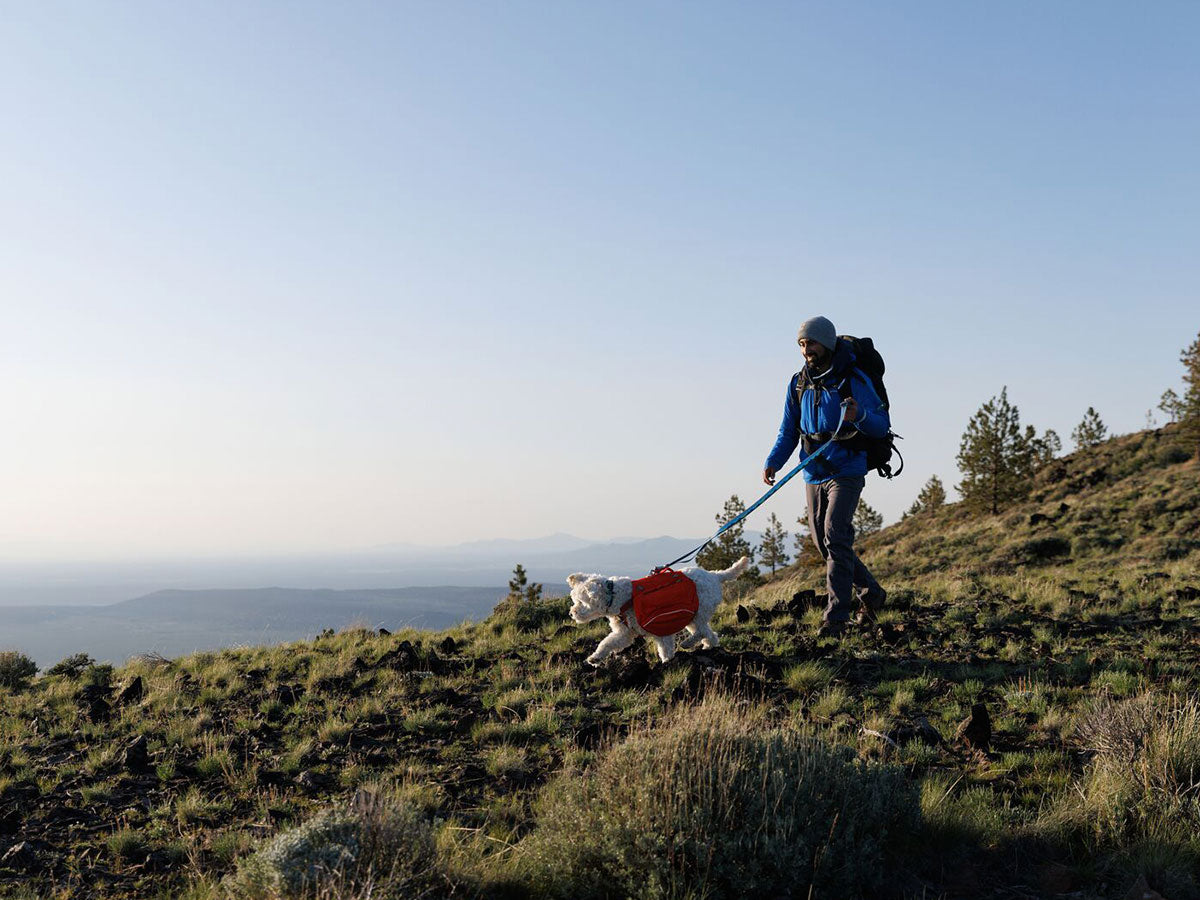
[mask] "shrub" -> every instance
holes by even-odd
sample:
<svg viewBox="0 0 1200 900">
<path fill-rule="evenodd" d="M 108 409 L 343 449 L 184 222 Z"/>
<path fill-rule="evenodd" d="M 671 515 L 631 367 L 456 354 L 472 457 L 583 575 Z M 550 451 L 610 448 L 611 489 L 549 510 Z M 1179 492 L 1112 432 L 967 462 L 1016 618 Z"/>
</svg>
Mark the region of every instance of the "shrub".
<svg viewBox="0 0 1200 900">
<path fill-rule="evenodd" d="M 387 897 L 419 898 L 432 892 L 434 886 L 435 848 L 431 829 L 412 806 L 380 793 L 362 790 L 356 795 L 349 807 L 327 810 L 298 827 L 278 835 L 263 848 L 241 861 L 229 885 L 235 895 L 246 898 Z"/>
<path fill-rule="evenodd" d="M 1145 694 L 1125 700 L 1100 702 L 1083 719 L 1076 731 L 1076 741 L 1095 754 L 1077 796 L 1067 798 L 1051 815 L 1049 824 L 1104 848 L 1123 849 L 1147 841 L 1184 850 L 1200 864 L 1200 701 Z"/>
<path fill-rule="evenodd" d="M 46 674 L 52 676 L 64 676 L 68 678 L 76 678 L 86 669 L 96 664 L 94 660 L 88 653 L 76 653 L 60 661 L 47 670 Z"/>
<path fill-rule="evenodd" d="M 510 595 L 502 600 L 494 607 L 491 619 L 493 624 L 513 624 L 520 632 L 529 632 L 536 631 L 546 624 L 569 624 L 570 596 L 532 600 Z"/>
<path fill-rule="evenodd" d="M 1184 446 L 1177 444 L 1170 444 L 1159 449 L 1156 455 L 1156 462 L 1162 466 L 1168 466 L 1188 461 L 1192 456 L 1192 452 Z"/>
<path fill-rule="evenodd" d="M 547 895 L 577 898 L 606 896 L 677 897 L 804 896 L 809 885 L 818 896 L 853 895 L 877 889 L 883 881 L 885 857 L 919 821 L 917 791 L 896 769 L 857 761 L 849 748 L 832 746 L 811 734 L 765 726 L 727 697 L 711 695 L 698 707 L 679 710 L 653 728 L 646 726 L 604 754 L 591 769 L 579 776 L 564 775 L 547 787 L 540 803 L 537 828 L 521 846 L 517 864 L 533 887 Z"/>
<path fill-rule="evenodd" d="M 5 687 L 15 690 L 23 688 L 31 677 L 36 674 L 38 667 L 32 659 L 18 651 L 2 651 L 0 655 L 0 687 Z"/>
</svg>

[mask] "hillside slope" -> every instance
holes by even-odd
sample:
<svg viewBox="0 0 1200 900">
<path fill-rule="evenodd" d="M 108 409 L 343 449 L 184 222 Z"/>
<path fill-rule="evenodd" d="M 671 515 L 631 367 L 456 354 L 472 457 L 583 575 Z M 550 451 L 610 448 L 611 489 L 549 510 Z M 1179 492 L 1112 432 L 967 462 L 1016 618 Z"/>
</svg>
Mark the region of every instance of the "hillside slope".
<svg viewBox="0 0 1200 900">
<path fill-rule="evenodd" d="M 387 794 L 419 820 L 429 897 L 626 896 L 632 876 L 646 897 L 657 883 L 684 897 L 733 896 L 696 867 L 671 868 L 673 860 L 709 846 L 764 879 L 763 896 L 794 895 L 884 897 L 1124 897 L 1139 876 L 1170 898 L 1200 897 L 1200 760 L 1189 755 L 1200 743 L 1200 566 L 1195 515 L 1200 501 L 1200 466 L 1172 459 L 1167 433 L 1127 436 L 1057 462 L 1037 476 L 1030 499 L 995 517 L 972 518 L 958 505 L 907 520 L 864 541 L 864 552 L 891 593 L 880 621 L 837 642 L 815 640 L 824 571 L 797 565 L 760 585 L 733 585 L 715 620 L 722 649 L 682 653 L 663 666 L 641 641 L 596 670 L 583 663 L 607 627 L 572 625 L 564 598 L 498 608 L 487 621 L 436 633 L 351 630 L 307 642 L 136 662 L 114 672 L 95 666 L 0 690 L 0 896 L 219 898 L 237 875 L 280 865 L 280 843 L 265 858 L 253 852 L 324 810 L 354 810 L 351 798 L 364 787 Z M 810 868 L 770 883 L 776 860 L 797 855 L 799 836 L 775 845 L 732 827 L 753 799 L 751 776 L 736 797 L 713 792 L 667 826 L 677 851 L 649 852 L 655 830 L 611 823 L 648 821 L 663 783 L 721 785 L 732 774 L 708 764 L 759 765 L 761 759 L 801 753 L 797 773 L 819 764 L 843 779 L 835 796 L 868 798 L 885 777 L 901 834 L 854 833 L 854 816 L 808 811 L 800 818 L 821 823 Z M 703 739 L 687 773 L 663 776 L 698 733 Z M 605 779 L 604 820 L 590 818 L 590 779 Z M 389 878 L 369 890 L 325 887 L 325 896 L 387 896 Z M 658 883 L 627 870 L 627 859 L 663 868 Z M 250 896 L 299 896 L 279 886 Z M 594 855 L 562 870 L 581 846 Z M 798 775 L 770 790 L 799 791 Z M 774 810 L 778 793 L 758 805 Z"/>
</svg>

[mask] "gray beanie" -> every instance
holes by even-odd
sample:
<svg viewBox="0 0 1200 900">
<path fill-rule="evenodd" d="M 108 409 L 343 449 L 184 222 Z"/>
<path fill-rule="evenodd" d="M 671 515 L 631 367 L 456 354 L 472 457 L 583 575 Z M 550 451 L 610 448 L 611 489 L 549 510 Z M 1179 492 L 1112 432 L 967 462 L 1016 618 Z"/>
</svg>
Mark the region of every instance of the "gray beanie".
<svg viewBox="0 0 1200 900">
<path fill-rule="evenodd" d="M 836 348 L 837 333 L 833 323 L 828 319 L 822 316 L 817 316 L 806 321 L 801 325 L 798 334 L 797 340 L 805 339 L 814 340 L 832 351 Z"/>
</svg>

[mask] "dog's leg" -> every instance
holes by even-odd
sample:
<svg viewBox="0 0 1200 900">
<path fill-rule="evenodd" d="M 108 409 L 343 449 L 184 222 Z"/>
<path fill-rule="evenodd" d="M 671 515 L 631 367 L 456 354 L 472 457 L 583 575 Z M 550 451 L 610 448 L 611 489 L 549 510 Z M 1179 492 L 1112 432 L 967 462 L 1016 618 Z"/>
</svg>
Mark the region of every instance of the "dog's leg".
<svg viewBox="0 0 1200 900">
<path fill-rule="evenodd" d="M 704 622 L 699 627 L 699 632 L 702 637 L 702 643 L 705 649 L 711 649 L 719 647 L 720 643 L 719 637 L 708 622 Z"/>
<path fill-rule="evenodd" d="M 691 649 L 700 639 L 699 629 L 695 624 L 689 623 L 686 627 L 686 631 L 688 632 L 688 636 L 679 641 L 678 645 L 678 649 Z"/>
<path fill-rule="evenodd" d="M 613 631 L 603 639 L 592 654 L 585 661 L 594 666 L 598 665 L 606 658 L 614 652 L 624 649 L 632 644 L 636 636 L 631 629 L 621 626 L 614 626 Z"/>
<path fill-rule="evenodd" d="M 660 660 L 664 663 L 669 662 L 675 654 L 675 640 L 673 635 L 670 636 L 660 637 L 655 636 L 651 638 L 655 643 Z"/>
</svg>

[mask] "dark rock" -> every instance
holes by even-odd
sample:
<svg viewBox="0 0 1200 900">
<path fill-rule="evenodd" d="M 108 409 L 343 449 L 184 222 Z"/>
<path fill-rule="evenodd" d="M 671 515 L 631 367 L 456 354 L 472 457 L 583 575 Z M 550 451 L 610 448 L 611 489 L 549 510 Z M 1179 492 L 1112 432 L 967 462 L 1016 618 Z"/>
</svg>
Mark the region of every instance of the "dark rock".
<svg viewBox="0 0 1200 900">
<path fill-rule="evenodd" d="M 108 721 L 111 715 L 111 708 L 109 703 L 103 698 L 97 698 L 88 704 L 87 715 L 90 720 L 95 723 L 99 723 Z"/>
<path fill-rule="evenodd" d="M 458 650 L 458 646 L 455 640 L 450 636 L 448 636 L 439 643 L 438 648 L 444 655 L 452 655 Z"/>
<path fill-rule="evenodd" d="M 410 672 L 420 668 L 420 661 L 411 643 L 406 640 L 382 654 L 376 662 L 376 666 L 390 668 L 397 671 Z"/>
<path fill-rule="evenodd" d="M 657 674 L 644 656 L 632 654 L 619 654 L 610 657 L 603 663 L 601 669 L 608 677 L 614 686 L 625 688 L 651 686 L 657 679 Z"/>
<path fill-rule="evenodd" d="M 1062 516 L 1070 510 L 1070 507 L 1066 502 L 1061 502 L 1058 508 L 1058 516 Z"/>
<path fill-rule="evenodd" d="M 822 605 L 815 590 L 809 589 L 796 592 L 792 597 L 789 603 L 789 611 L 797 615 L 801 614 L 807 609 Z"/>
<path fill-rule="evenodd" d="M 758 606 L 753 606 L 751 611 L 756 622 L 760 624 L 768 624 L 772 622 L 774 617 L 771 610 Z"/>
<path fill-rule="evenodd" d="M 927 746 L 936 747 L 941 746 L 945 743 L 939 731 L 930 723 L 926 717 L 922 716 L 909 725 L 891 731 L 888 736 L 899 745 L 914 740 L 919 740 Z"/>
<path fill-rule="evenodd" d="M 149 769 L 149 759 L 146 735 L 140 735 L 125 746 L 123 753 L 123 765 L 126 770 L 136 773 L 144 772 Z"/>
<path fill-rule="evenodd" d="M 314 792 L 319 790 L 326 786 L 329 782 L 329 778 L 325 776 L 310 770 L 306 770 L 297 776 L 294 783 L 303 790 L 310 792 Z"/>
<path fill-rule="evenodd" d="M 1176 588 L 1173 593 L 1175 601 L 1188 601 L 1200 598 L 1200 588 L 1189 585 L 1184 585 Z"/>
<path fill-rule="evenodd" d="M 21 870 L 32 870 L 40 865 L 39 855 L 30 841 L 22 841 L 9 847 L 0 857 L 0 866 Z"/>
<path fill-rule="evenodd" d="M 1029 525 L 1034 526 L 1052 521 L 1050 516 L 1040 513 L 1033 513 L 1029 518 Z"/>
<path fill-rule="evenodd" d="M 431 649 L 426 651 L 424 663 L 424 668 L 435 673 L 439 673 L 442 669 L 441 660 L 435 651 Z"/>
<path fill-rule="evenodd" d="M 76 695 L 77 700 L 86 705 L 91 703 L 98 699 L 106 700 L 112 694 L 112 688 L 108 686 L 97 684 L 88 684 L 81 688 Z"/>
<path fill-rule="evenodd" d="M 990 716 L 984 703 L 977 703 L 972 706 L 971 715 L 961 723 L 956 730 L 956 738 L 964 743 L 968 748 L 985 752 L 989 750 L 992 731 Z"/>
<path fill-rule="evenodd" d="M 269 694 L 269 698 L 286 706 L 290 706 L 296 703 L 304 693 L 304 689 L 300 686 L 296 685 L 288 685 L 284 684 L 277 687 Z"/>
<path fill-rule="evenodd" d="M 390 636 L 391 632 L 387 629 L 383 627 L 380 627 L 377 632 L 379 636 Z"/>
<path fill-rule="evenodd" d="M 179 672 L 174 679 L 174 687 L 182 693 L 195 693 L 198 689 L 194 678 L 188 672 Z"/>
<path fill-rule="evenodd" d="M 21 826 L 21 818 L 15 804 L 5 807 L 0 807 L 0 834 L 15 834 Z"/>
<path fill-rule="evenodd" d="M 750 614 L 746 607 L 739 604 L 735 612 L 736 620 L 740 623 L 744 623 L 748 622 L 750 618 Z"/>
<path fill-rule="evenodd" d="M 143 696 L 144 689 L 142 680 L 140 676 L 135 676 L 123 690 L 119 694 L 116 700 L 116 705 L 122 705 L 139 702 Z"/>
</svg>

